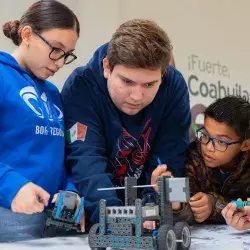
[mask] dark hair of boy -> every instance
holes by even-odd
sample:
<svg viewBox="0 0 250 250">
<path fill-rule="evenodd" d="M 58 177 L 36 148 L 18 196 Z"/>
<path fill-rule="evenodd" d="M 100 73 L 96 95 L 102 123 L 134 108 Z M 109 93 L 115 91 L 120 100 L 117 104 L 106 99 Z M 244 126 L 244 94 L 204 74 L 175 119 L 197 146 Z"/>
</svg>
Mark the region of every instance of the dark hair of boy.
<svg viewBox="0 0 250 250">
<path fill-rule="evenodd" d="M 209 117 L 215 120 L 220 123 L 224 123 L 234 130 L 236 134 L 240 137 L 241 140 L 245 140 L 250 138 L 250 104 L 248 100 L 239 96 L 228 96 L 218 100 L 210 105 L 204 112 L 205 118 Z"/>
</svg>

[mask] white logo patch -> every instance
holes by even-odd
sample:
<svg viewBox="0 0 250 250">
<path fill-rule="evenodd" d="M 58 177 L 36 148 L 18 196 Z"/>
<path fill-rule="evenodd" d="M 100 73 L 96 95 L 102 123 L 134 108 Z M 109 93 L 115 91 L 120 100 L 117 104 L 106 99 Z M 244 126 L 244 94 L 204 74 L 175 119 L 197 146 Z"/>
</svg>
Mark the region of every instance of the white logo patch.
<svg viewBox="0 0 250 250">
<path fill-rule="evenodd" d="M 41 102 L 39 102 L 38 97 L 38 95 L 34 87 L 30 86 L 21 89 L 20 94 L 21 97 L 30 109 L 40 118 L 44 119 L 44 114 L 43 110 L 41 106 Z M 52 108 L 50 102 L 49 102 L 45 92 L 41 94 L 42 105 L 43 103 L 46 112 L 47 112 L 50 121 L 54 120 L 53 118 L 53 114 L 51 108 Z M 53 104 L 55 109 L 57 110 L 58 119 L 61 120 L 62 120 L 63 116 L 63 114 L 61 110 L 57 106 Z"/>
</svg>

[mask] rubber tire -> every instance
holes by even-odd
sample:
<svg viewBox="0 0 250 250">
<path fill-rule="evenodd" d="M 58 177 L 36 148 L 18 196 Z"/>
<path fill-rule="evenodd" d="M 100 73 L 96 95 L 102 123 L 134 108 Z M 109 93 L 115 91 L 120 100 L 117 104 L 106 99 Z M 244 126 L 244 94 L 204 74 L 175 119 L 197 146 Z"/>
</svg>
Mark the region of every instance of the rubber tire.
<svg viewBox="0 0 250 250">
<path fill-rule="evenodd" d="M 173 227 L 171 225 L 165 224 L 166 225 L 162 225 L 159 229 L 158 234 L 157 244 L 158 242 L 158 250 L 177 250 L 176 237 L 175 231 Z"/>
<path fill-rule="evenodd" d="M 191 232 L 189 226 L 186 222 L 177 222 L 174 227 L 177 239 L 178 240 L 182 240 L 182 242 L 177 242 L 177 249 L 180 250 L 188 250 L 190 248 L 191 244 Z"/>
</svg>

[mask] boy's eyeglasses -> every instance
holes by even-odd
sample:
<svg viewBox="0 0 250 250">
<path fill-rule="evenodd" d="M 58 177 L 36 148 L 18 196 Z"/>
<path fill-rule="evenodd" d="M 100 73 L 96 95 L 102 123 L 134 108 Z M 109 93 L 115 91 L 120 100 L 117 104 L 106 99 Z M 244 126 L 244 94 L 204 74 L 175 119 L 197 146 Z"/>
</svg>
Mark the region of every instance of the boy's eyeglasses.
<svg viewBox="0 0 250 250">
<path fill-rule="evenodd" d="M 219 151 L 224 152 L 226 151 L 229 145 L 237 144 L 242 142 L 239 140 L 237 141 L 227 142 L 221 139 L 218 139 L 210 136 L 204 129 L 204 127 L 200 127 L 196 132 L 197 136 L 197 138 L 202 144 L 206 145 L 211 141 L 214 148 Z"/>
<path fill-rule="evenodd" d="M 50 59 L 56 61 L 62 59 L 60 58 L 64 58 L 64 64 L 68 64 L 72 62 L 77 59 L 77 56 L 70 52 L 65 53 L 62 49 L 55 47 L 48 42 L 44 37 L 37 32 L 33 30 L 33 32 L 51 48 L 51 53 L 50 51 L 49 57 Z"/>
</svg>

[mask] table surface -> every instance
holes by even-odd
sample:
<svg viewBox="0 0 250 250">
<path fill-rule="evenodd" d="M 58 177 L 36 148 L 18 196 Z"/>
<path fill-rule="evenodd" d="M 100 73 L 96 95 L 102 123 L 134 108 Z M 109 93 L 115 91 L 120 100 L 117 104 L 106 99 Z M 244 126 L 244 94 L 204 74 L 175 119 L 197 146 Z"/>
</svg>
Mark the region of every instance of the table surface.
<svg viewBox="0 0 250 250">
<path fill-rule="evenodd" d="M 244 249 L 243 242 L 250 243 L 250 231 L 245 231 L 243 232 L 235 230 L 231 228 L 226 225 L 200 225 L 198 226 L 192 227 L 192 239 L 191 250 L 201 249 L 204 250 L 209 250 L 213 249 L 220 250 L 236 250 Z M 47 238 L 35 240 L 18 242 L 14 243 L 8 243 L 0 244 L 0 250 L 33 250 L 31 249 L 39 250 L 76 250 L 90 250 L 88 243 L 87 235 L 81 235 L 83 236 L 67 237 L 63 237 Z"/>
</svg>

